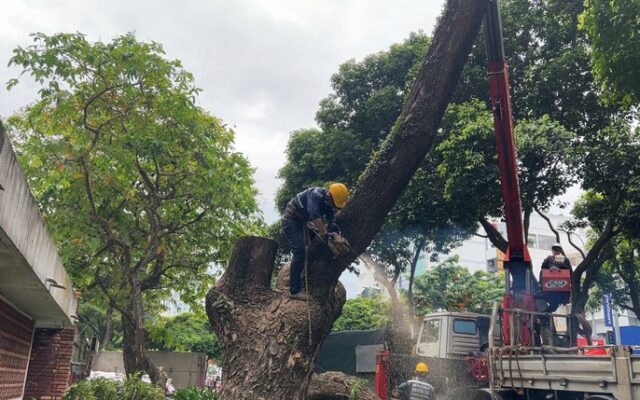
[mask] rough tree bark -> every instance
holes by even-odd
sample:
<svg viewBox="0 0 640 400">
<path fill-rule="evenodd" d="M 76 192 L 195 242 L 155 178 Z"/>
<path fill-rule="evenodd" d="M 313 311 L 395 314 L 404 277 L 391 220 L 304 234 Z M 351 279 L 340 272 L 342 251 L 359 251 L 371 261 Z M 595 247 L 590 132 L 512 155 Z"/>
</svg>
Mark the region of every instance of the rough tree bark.
<svg viewBox="0 0 640 400">
<path fill-rule="evenodd" d="M 308 289 L 312 299 L 308 302 L 289 299 L 286 295 L 288 268 L 282 268 L 275 290 L 271 289 L 270 282 L 276 250 L 276 242 L 260 237 L 244 237 L 237 241 L 224 276 L 210 290 L 206 299 L 206 309 L 212 327 L 217 332 L 224 355 L 222 365 L 226 378 L 221 395 L 221 399 L 305 399 L 317 351 L 328 334 L 344 303 L 345 293 L 338 281 L 339 276 L 356 257 L 365 250 L 382 226 L 388 213 L 431 148 L 440 122 L 480 28 L 487 3 L 483 0 L 449 0 L 435 32 L 427 56 L 395 127 L 365 171 L 347 207 L 336 217 L 354 252 L 337 260 L 317 238 L 311 243 L 308 256 Z"/>
<path fill-rule="evenodd" d="M 318 375 L 314 374 L 309 387 L 307 400 L 350 400 L 353 398 L 360 400 L 379 400 L 378 396 L 365 386 L 360 386 L 361 381 L 356 378 L 340 372 L 331 371 Z"/>
<path fill-rule="evenodd" d="M 142 296 L 142 289 L 136 275 L 130 273 L 131 300 L 130 298 L 130 313 L 125 314 L 121 317 L 123 332 L 123 359 L 125 370 L 129 374 L 133 371 L 146 371 L 151 381 L 164 387 L 164 378 L 155 364 L 147 355 L 145 350 L 146 334 L 143 303 Z"/>
<path fill-rule="evenodd" d="M 100 344 L 100 349 L 101 351 L 105 350 L 110 343 L 112 338 L 113 332 L 113 307 L 109 306 L 107 310 L 106 317 L 105 330 L 104 335 Z"/>
</svg>

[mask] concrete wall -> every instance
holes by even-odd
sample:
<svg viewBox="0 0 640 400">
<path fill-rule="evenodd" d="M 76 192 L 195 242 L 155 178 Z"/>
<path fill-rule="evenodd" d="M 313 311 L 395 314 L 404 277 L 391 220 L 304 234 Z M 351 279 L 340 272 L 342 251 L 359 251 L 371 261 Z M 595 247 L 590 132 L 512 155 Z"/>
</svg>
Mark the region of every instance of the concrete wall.
<svg viewBox="0 0 640 400">
<path fill-rule="evenodd" d="M 9 141 L 0 125 L 0 274 L 0 294 L 10 301 L 13 305 L 33 318 L 37 327 L 59 328 L 72 324 L 71 315 L 75 314 L 77 307 L 77 301 L 73 294 L 73 287 L 58 255 L 56 247 L 48 232 L 37 205 L 31 193 L 25 176 L 20 168 Z M 65 288 L 52 287 L 48 279 L 52 279 Z"/>
<path fill-rule="evenodd" d="M 148 352 L 147 354 L 154 362 L 158 367 L 162 366 L 173 381 L 176 388 L 180 388 L 186 386 L 203 386 L 206 369 L 206 357 L 204 353 L 157 352 Z M 124 364 L 121 352 L 108 351 L 104 351 L 97 354 L 94 360 L 92 370 L 95 371 L 124 373 Z"/>
</svg>

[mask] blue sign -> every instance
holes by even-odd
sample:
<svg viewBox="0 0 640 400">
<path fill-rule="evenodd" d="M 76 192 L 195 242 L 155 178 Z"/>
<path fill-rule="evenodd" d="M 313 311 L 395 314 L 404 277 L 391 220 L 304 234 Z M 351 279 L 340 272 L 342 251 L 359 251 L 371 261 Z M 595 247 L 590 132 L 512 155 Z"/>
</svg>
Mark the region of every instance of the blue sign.
<svg viewBox="0 0 640 400">
<path fill-rule="evenodd" d="M 611 293 L 607 293 L 604 295 L 603 302 L 604 321 L 606 327 L 613 327 L 613 316 L 611 302 Z"/>
</svg>

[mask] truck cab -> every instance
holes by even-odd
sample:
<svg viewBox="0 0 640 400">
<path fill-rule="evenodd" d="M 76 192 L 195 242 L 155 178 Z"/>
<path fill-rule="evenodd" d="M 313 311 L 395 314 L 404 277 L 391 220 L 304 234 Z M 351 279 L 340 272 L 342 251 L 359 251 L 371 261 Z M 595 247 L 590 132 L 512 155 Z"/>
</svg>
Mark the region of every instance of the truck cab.
<svg viewBox="0 0 640 400">
<path fill-rule="evenodd" d="M 488 344 L 488 337 L 491 318 L 487 315 L 467 312 L 439 312 L 426 315 L 422 322 L 416 345 L 416 354 L 420 356 L 456 360 L 463 360 L 465 356 L 483 352 Z M 494 329 L 495 342 L 500 342 L 500 329 Z"/>
</svg>

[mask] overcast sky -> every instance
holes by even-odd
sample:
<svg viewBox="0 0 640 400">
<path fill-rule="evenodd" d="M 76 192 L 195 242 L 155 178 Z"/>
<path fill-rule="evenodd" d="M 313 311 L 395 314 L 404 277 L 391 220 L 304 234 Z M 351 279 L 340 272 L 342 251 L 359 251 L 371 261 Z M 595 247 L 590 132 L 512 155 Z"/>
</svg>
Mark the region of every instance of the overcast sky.
<svg viewBox="0 0 640 400">
<path fill-rule="evenodd" d="M 436 17 L 440 14 L 444 0 L 342 0 L 230 0 L 140 1 L 4 0 L 0 17 L 0 116 L 6 117 L 35 98 L 35 86 L 25 82 L 7 93 L 4 83 L 17 75 L 17 71 L 6 67 L 13 48 L 30 44 L 29 33 L 83 32 L 92 40 L 108 41 L 116 35 L 133 31 L 140 40 L 153 40 L 163 44 L 168 57 L 181 60 L 185 68 L 194 74 L 197 85 L 203 90 L 199 104 L 232 126 L 236 132 L 236 148 L 247 156 L 256 170 L 255 177 L 260 194 L 259 201 L 267 222 L 272 222 L 276 217 L 273 200 L 278 181 L 275 174 L 283 164 L 288 135 L 293 130 L 315 126 L 314 116 L 320 100 L 330 92 L 329 80 L 340 64 L 350 58 L 361 59 L 366 55 L 386 49 L 392 44 L 403 40 L 413 31 L 432 32 Z"/>
</svg>

